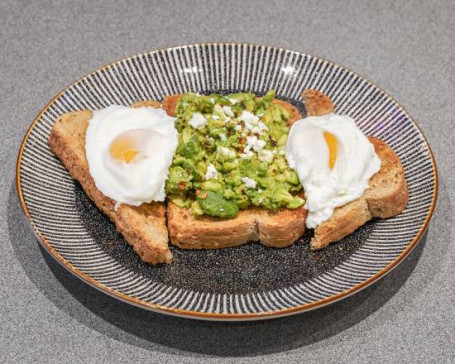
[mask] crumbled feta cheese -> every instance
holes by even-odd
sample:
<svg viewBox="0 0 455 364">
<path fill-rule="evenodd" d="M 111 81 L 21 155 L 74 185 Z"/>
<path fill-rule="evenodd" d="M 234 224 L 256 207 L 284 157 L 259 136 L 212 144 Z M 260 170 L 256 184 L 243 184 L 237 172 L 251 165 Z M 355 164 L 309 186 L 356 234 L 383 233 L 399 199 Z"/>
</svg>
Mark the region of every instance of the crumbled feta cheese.
<svg viewBox="0 0 455 364">
<path fill-rule="evenodd" d="M 247 129 L 250 130 L 254 127 L 258 125 L 259 119 L 257 116 L 248 111 L 246 111 L 244 110 L 238 119 L 244 122 Z"/>
<path fill-rule="evenodd" d="M 226 141 L 227 139 L 226 135 L 222 133 L 221 133 L 218 135 L 221 141 Z"/>
<path fill-rule="evenodd" d="M 241 131 L 242 129 L 242 125 L 238 124 L 236 125 L 235 125 L 234 129 L 237 131 Z"/>
<path fill-rule="evenodd" d="M 219 146 L 218 149 L 221 155 L 233 158 L 235 157 L 235 153 L 234 151 L 230 149 L 225 147 Z"/>
<path fill-rule="evenodd" d="M 244 150 L 245 153 L 251 150 L 252 149 L 256 152 L 258 152 L 263 149 L 263 148 L 266 144 L 266 142 L 257 138 L 258 137 L 254 135 L 252 136 L 248 136 L 246 142 L 246 144 Z"/>
<path fill-rule="evenodd" d="M 244 182 L 246 187 L 249 188 L 256 188 L 257 182 L 253 179 L 247 177 L 243 177 L 241 178 L 242 182 Z"/>
<path fill-rule="evenodd" d="M 210 101 L 212 104 L 215 103 L 215 99 L 214 98 L 210 98 Z"/>
<path fill-rule="evenodd" d="M 260 122 L 258 122 L 258 125 L 252 128 L 251 131 L 253 133 L 259 133 L 259 134 L 263 132 L 264 130 L 268 130 L 268 128 L 264 123 Z"/>
<path fill-rule="evenodd" d="M 234 104 L 238 103 L 238 100 L 234 98 L 228 98 L 229 102 L 230 101 L 232 105 L 236 105 Z"/>
<path fill-rule="evenodd" d="M 268 128 L 263 122 L 259 121 L 259 117 L 247 111 L 243 111 L 238 120 L 242 120 L 245 124 L 245 129 L 250 130 L 254 133 L 260 133 L 265 130 L 268 130 Z"/>
<path fill-rule="evenodd" d="M 219 120 L 220 119 L 218 115 L 212 115 L 212 119 L 217 120 Z"/>
<path fill-rule="evenodd" d="M 200 129 L 204 128 L 207 123 L 207 121 L 205 117 L 200 113 L 193 113 L 192 117 L 189 122 L 189 125 L 196 129 Z"/>
<path fill-rule="evenodd" d="M 258 140 L 254 146 L 253 145 L 253 150 L 257 152 L 258 152 L 263 149 L 266 144 L 267 143 L 263 140 Z"/>
<path fill-rule="evenodd" d="M 246 153 L 246 152 L 250 151 L 250 149 L 254 146 L 257 141 L 258 140 L 256 136 L 248 136 L 246 140 L 246 144 L 244 148 L 244 152 Z"/>
<path fill-rule="evenodd" d="M 215 114 L 223 117 L 224 119 L 225 115 L 225 114 L 221 105 L 219 104 L 215 104 L 213 110 L 213 114 Z"/>
<path fill-rule="evenodd" d="M 205 175 L 205 179 L 207 180 L 214 179 L 218 177 L 218 172 L 214 166 L 213 164 L 209 164 L 207 168 L 206 174 Z"/>
<path fill-rule="evenodd" d="M 249 159 L 247 160 L 251 159 L 251 158 L 253 154 L 253 152 L 251 151 L 247 151 L 249 152 L 242 153 L 240 154 L 240 158 L 245 159 Z"/>
<path fill-rule="evenodd" d="M 231 121 L 231 118 L 230 117 L 226 117 L 225 119 L 225 123 L 227 123 Z"/>
<path fill-rule="evenodd" d="M 271 163 L 273 159 L 273 155 L 272 151 L 264 149 L 263 149 L 258 152 L 259 161 L 260 160 L 261 162 L 270 163 Z"/>
<path fill-rule="evenodd" d="M 223 106 L 223 110 L 226 115 L 230 117 L 234 117 L 235 116 L 233 112 L 231 107 L 229 106 Z"/>
</svg>

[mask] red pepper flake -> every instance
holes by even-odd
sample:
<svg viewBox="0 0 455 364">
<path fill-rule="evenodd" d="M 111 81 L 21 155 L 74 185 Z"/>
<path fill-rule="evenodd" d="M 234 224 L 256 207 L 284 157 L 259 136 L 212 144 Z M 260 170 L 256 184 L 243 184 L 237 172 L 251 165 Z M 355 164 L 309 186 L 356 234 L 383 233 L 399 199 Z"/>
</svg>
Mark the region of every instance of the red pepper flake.
<svg viewBox="0 0 455 364">
<path fill-rule="evenodd" d="M 201 197 L 202 199 L 206 199 L 207 197 L 207 192 L 205 192 Z"/>
<path fill-rule="evenodd" d="M 184 190 L 186 188 L 187 182 L 183 181 L 181 182 L 179 182 L 178 186 L 179 190 Z"/>
<path fill-rule="evenodd" d="M 196 189 L 195 193 L 196 195 L 196 196 L 200 194 L 201 190 L 200 189 Z"/>
</svg>

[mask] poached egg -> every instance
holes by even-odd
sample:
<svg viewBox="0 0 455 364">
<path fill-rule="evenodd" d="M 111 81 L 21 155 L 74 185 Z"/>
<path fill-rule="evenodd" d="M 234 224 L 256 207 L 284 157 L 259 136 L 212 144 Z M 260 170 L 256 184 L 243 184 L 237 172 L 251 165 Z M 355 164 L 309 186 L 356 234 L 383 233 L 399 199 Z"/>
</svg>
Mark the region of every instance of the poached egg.
<svg viewBox="0 0 455 364">
<path fill-rule="evenodd" d="M 116 201 L 116 209 L 120 203 L 137 206 L 154 201 L 164 201 L 165 197 L 164 186 L 173 157 L 178 144 L 178 133 L 174 126 L 175 118 L 168 116 L 164 110 L 146 107 L 134 108 L 117 105 L 113 105 L 104 109 L 94 112 L 87 129 L 85 150 L 90 172 L 97 188 L 105 195 Z"/>
<path fill-rule="evenodd" d="M 305 208 L 309 211 L 306 222 L 307 228 L 314 228 L 332 216 L 335 208 L 346 204 L 360 197 L 368 187 L 368 182 L 371 177 L 380 170 L 381 162 L 369 140 L 357 126 L 352 118 L 343 115 L 330 114 L 321 116 L 312 116 L 299 120 L 292 125 L 286 147 L 286 156 L 289 166 L 295 170 L 303 187 L 306 200 Z"/>
</svg>

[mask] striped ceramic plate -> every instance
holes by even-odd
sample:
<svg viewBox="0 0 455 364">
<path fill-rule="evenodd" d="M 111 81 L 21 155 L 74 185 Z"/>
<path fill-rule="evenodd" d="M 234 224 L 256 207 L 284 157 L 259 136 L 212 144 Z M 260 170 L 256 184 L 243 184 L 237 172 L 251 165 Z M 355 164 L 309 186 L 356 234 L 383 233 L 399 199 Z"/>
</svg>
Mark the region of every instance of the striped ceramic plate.
<svg viewBox="0 0 455 364">
<path fill-rule="evenodd" d="M 203 319 L 230 320 L 269 318 L 310 310 L 341 299 L 360 290 L 386 274 L 406 257 L 422 236 L 434 209 L 437 191 L 437 175 L 433 157 L 425 138 L 411 117 L 386 93 L 357 74 L 323 59 L 283 49 L 249 44 L 200 44 L 149 52 L 113 63 L 82 78 L 58 94 L 42 111 L 34 121 L 25 137 L 18 157 L 17 172 L 17 188 L 22 207 L 41 243 L 53 257 L 74 274 L 100 290 L 117 298 L 144 308 L 165 313 Z M 365 133 L 383 139 L 397 152 L 404 166 L 409 187 L 409 203 L 404 213 L 392 219 L 371 221 L 347 238 L 319 252 L 311 252 L 308 247 L 309 236 L 303 236 L 297 244 L 282 250 L 271 249 L 256 243 L 241 247 L 211 251 L 184 251 L 173 247 L 174 263 L 153 268 L 143 264 L 117 233 L 114 227 L 92 204 L 49 149 L 46 140 L 58 115 L 74 110 L 102 108 L 112 104 L 128 105 L 139 100 L 160 100 L 167 95 L 191 91 L 201 92 L 250 91 L 261 93 L 274 88 L 279 97 L 291 102 L 305 112 L 299 96 L 307 88 L 320 89 L 333 99 L 338 113 L 351 115 Z"/>
</svg>

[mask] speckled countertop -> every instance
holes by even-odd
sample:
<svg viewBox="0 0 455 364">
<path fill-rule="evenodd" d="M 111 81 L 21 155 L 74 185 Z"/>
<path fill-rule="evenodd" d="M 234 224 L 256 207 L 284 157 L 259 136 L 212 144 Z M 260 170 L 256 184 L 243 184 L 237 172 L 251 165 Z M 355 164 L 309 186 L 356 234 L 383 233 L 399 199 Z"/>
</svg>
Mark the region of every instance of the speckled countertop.
<svg viewBox="0 0 455 364">
<path fill-rule="evenodd" d="M 0 217 L 0 362 L 53 362 L 57 363 L 126 362 L 187 363 L 209 361 L 244 363 L 257 361 L 267 363 L 377 363 L 390 362 L 447 363 L 455 361 L 455 237 L 453 201 L 455 197 L 454 147 L 455 81 L 455 3 L 451 1 L 318 1 L 117 1 L 44 1 L 38 2 L 0 1 L 0 104 L 2 129 L 0 135 L 1 194 Z M 17 201 L 14 182 L 15 160 L 21 139 L 37 113 L 55 94 L 81 76 L 111 61 L 148 50 L 170 46 L 209 41 L 249 42 L 278 46 L 324 57 L 362 74 L 394 96 L 419 123 L 435 153 L 440 181 L 438 205 L 427 234 L 408 259 L 383 280 L 355 296 L 326 308 L 292 317 L 263 322 L 224 324 L 192 321 L 150 313 L 116 301 L 88 287 L 58 266 L 39 246 L 23 218 Z"/>
</svg>

